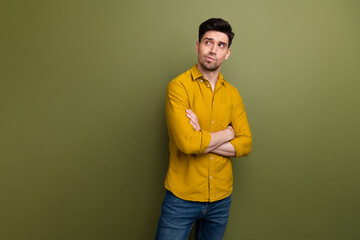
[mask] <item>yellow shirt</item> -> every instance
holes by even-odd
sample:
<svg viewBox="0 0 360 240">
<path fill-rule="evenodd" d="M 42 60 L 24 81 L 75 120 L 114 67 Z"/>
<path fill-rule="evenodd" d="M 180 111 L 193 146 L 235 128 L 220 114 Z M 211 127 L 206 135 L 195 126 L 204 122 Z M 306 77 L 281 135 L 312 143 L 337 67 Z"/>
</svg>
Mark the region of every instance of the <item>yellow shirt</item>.
<svg viewBox="0 0 360 240">
<path fill-rule="evenodd" d="M 241 97 L 237 90 L 226 81 L 220 73 L 214 91 L 211 86 L 198 69 L 195 64 L 191 69 L 180 75 L 174 79 L 168 84 L 165 109 L 167 120 L 168 132 L 170 140 L 169 145 L 170 155 L 169 166 L 165 181 L 165 187 L 179 198 L 190 201 L 211 202 L 223 199 L 230 195 L 233 189 L 233 178 L 231 158 L 211 153 L 204 154 L 210 142 L 211 137 L 210 132 L 216 132 L 225 129 L 230 123 L 234 129 L 235 133 L 235 138 L 231 141 L 236 153 L 236 157 L 244 156 L 249 154 L 251 150 L 252 137 Z M 185 111 L 186 109 L 190 109 L 197 115 L 201 131 L 196 131 L 191 125 Z"/>
</svg>

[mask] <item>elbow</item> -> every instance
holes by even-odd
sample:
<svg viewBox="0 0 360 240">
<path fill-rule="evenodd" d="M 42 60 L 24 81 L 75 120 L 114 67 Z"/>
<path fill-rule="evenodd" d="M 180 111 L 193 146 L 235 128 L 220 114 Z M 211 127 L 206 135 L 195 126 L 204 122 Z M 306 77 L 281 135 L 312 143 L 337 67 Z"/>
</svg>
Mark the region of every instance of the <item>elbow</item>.
<svg viewBox="0 0 360 240">
<path fill-rule="evenodd" d="M 251 152 L 251 146 L 248 148 L 244 148 L 243 156 L 248 156 Z"/>
<path fill-rule="evenodd" d="M 195 135 L 192 131 L 191 133 L 183 135 L 177 136 L 177 138 L 175 140 L 177 148 L 182 152 L 186 154 L 200 154 L 201 152 L 201 144 L 202 140 L 198 132 L 194 132 L 199 135 L 199 136 Z"/>
<path fill-rule="evenodd" d="M 244 143 L 243 148 L 243 156 L 248 156 L 250 153 L 252 149 L 252 138 L 250 137 L 248 142 Z"/>
<path fill-rule="evenodd" d="M 198 154 L 200 152 L 199 149 L 195 148 L 194 145 L 193 145 L 187 141 L 185 140 L 187 139 L 183 139 L 176 142 L 178 143 L 176 144 L 178 149 L 182 152 L 186 154 Z"/>
<path fill-rule="evenodd" d="M 193 148 L 186 146 L 179 148 L 180 151 L 188 155 L 194 154 L 198 154 L 199 152 L 194 150 Z"/>
<path fill-rule="evenodd" d="M 238 141 L 234 146 L 236 146 L 235 149 L 235 157 L 241 157 L 248 156 L 250 154 L 252 147 L 252 138 L 250 137 L 245 137 L 247 138 L 242 138 L 242 142 Z"/>
</svg>

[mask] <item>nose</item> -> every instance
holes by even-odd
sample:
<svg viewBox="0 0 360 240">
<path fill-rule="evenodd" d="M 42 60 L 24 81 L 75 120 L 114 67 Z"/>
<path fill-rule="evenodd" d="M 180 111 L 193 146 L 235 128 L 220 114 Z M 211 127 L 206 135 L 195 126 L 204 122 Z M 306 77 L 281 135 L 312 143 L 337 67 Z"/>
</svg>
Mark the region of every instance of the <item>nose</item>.
<svg viewBox="0 0 360 240">
<path fill-rule="evenodd" d="M 216 54 L 217 49 L 217 45 L 216 44 L 212 44 L 210 48 L 210 52 L 213 54 Z"/>
</svg>

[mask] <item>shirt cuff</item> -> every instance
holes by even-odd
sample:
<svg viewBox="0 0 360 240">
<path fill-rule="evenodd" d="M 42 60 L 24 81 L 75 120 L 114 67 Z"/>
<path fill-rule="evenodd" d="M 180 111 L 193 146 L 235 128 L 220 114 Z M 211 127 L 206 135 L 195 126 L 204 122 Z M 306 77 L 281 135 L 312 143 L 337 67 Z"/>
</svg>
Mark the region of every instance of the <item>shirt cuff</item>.
<svg viewBox="0 0 360 240">
<path fill-rule="evenodd" d="M 205 152 L 209 145 L 210 144 L 211 136 L 210 132 L 202 130 L 200 130 L 202 133 L 202 139 L 201 143 L 200 152 L 202 154 Z"/>
<path fill-rule="evenodd" d="M 230 142 L 233 146 L 235 150 L 235 157 L 239 157 L 242 156 L 243 148 L 242 142 L 238 141 L 237 140 L 236 138 L 230 141 Z"/>
</svg>

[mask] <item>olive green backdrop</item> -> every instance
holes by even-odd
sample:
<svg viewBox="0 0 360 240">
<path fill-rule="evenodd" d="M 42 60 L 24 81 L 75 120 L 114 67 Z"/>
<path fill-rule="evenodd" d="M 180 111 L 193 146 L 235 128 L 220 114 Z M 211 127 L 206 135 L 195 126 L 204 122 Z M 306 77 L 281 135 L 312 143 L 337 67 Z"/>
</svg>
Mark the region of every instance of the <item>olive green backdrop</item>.
<svg viewBox="0 0 360 240">
<path fill-rule="evenodd" d="M 230 58 L 225 62 L 222 71 L 227 80 L 238 88 L 244 100 L 254 139 L 252 155 L 234 160 L 234 191 L 230 217 L 225 239 L 266 240 L 360 240 L 360 152 L 359 148 L 360 120 L 360 2 L 356 0 L 327 0 L 297 1 L 273 0 L 175 1 L 163 0 L 145 1 L 4 1 L 0 5 L 0 239 L 11 240 L 153 239 L 164 192 L 163 184 L 168 162 L 168 139 L 164 111 L 165 89 L 170 80 L 196 63 L 195 45 L 199 23 L 211 17 L 222 17 L 232 24 L 235 35 Z"/>
</svg>

